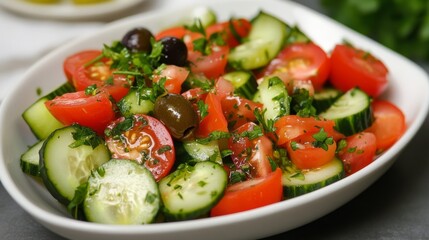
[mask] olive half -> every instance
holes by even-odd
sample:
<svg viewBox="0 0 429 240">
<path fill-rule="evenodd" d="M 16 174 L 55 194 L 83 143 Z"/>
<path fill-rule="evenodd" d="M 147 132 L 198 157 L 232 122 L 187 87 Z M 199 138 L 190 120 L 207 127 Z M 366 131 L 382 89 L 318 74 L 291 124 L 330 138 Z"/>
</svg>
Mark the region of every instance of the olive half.
<svg viewBox="0 0 429 240">
<path fill-rule="evenodd" d="M 180 140 L 188 140 L 194 138 L 194 133 L 198 125 L 198 116 L 191 103 L 187 100 L 180 94 L 170 94 L 163 95 L 157 98 L 154 105 L 154 116 L 162 122 L 169 130 L 173 138 Z"/>
</svg>

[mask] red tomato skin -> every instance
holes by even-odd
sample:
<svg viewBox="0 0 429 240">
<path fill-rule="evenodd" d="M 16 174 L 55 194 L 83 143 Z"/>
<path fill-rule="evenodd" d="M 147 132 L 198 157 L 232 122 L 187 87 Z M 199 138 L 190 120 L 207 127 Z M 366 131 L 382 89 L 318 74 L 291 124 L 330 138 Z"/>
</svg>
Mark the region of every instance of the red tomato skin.
<svg viewBox="0 0 429 240">
<path fill-rule="evenodd" d="M 207 27 L 206 32 L 206 34 L 209 38 L 212 34 L 216 33 L 220 33 L 223 39 L 227 44 L 230 48 L 238 46 L 240 43 L 240 38 L 245 38 L 249 33 L 251 29 L 251 24 L 249 20 L 242 18 L 238 19 L 231 19 L 233 20 L 217 23 Z M 232 32 L 231 28 L 233 28 L 238 36 L 237 36 Z"/>
<path fill-rule="evenodd" d="M 377 150 L 381 152 L 389 148 L 402 136 L 406 129 L 405 115 L 403 113 L 398 107 L 391 103 L 387 101 L 383 100 L 376 100 L 372 102 L 372 106 L 375 119 L 373 123 L 366 131 L 374 134 L 376 138 L 377 144 Z"/>
<path fill-rule="evenodd" d="M 115 158 L 122 159 L 121 158 L 134 160 L 141 164 L 144 164 L 152 173 L 156 181 L 158 181 L 167 175 L 173 166 L 175 161 L 175 150 L 172 138 L 167 129 L 160 121 L 153 117 L 141 114 L 138 114 L 133 116 L 135 120 L 135 125 L 130 129 L 121 134 L 123 139 L 127 139 L 125 144 L 123 140 L 114 139 L 110 136 L 106 136 L 106 143 L 109 149 L 112 153 L 112 157 Z M 149 143 L 149 147 L 146 148 L 150 156 L 150 160 L 144 160 L 138 148 L 146 143 Z M 126 118 L 122 117 L 110 123 L 107 127 L 107 129 L 113 129 L 118 123 L 122 122 Z M 166 146 L 171 148 L 167 151 L 158 151 L 161 147 Z M 142 137 L 147 137 L 151 140 L 148 142 L 142 142 Z M 147 124 L 142 123 L 140 119 L 144 119 Z"/>
<path fill-rule="evenodd" d="M 335 140 L 339 140 L 345 136 L 334 129 L 335 123 L 333 120 L 319 119 L 312 117 L 300 117 L 296 115 L 288 115 L 280 118 L 276 121 L 274 125 L 276 134 L 278 138 L 276 139 L 278 145 L 283 145 L 288 143 L 293 139 L 303 134 L 308 133 L 314 133 L 318 132 L 322 127 L 326 133 L 327 131 L 328 136 L 332 136 Z"/>
<path fill-rule="evenodd" d="M 247 137 L 238 137 L 232 136 L 228 141 L 228 149 L 232 150 L 231 158 L 236 168 L 241 170 L 244 165 L 248 165 L 250 171 L 246 173 L 248 178 L 257 178 L 266 176 L 272 172 L 272 168 L 268 157 L 272 157 L 273 153 L 272 143 L 269 138 L 265 136 L 261 136 L 254 139 L 250 139 Z M 236 129 L 235 133 L 240 134 L 249 131 L 253 131 L 257 126 L 254 122 L 249 122 Z"/>
<path fill-rule="evenodd" d="M 103 90 L 107 90 L 114 99 L 118 101 L 124 97 L 128 93 L 132 79 L 130 79 L 123 75 L 113 75 L 112 71 L 113 72 L 108 64 L 109 60 L 107 59 L 102 59 L 103 64 L 95 66 L 88 66 L 82 65 L 76 69 L 72 77 L 74 86 L 77 91 L 84 91 L 88 86 L 95 85 Z M 113 77 L 113 83 L 107 82 L 110 77 Z M 97 76 L 95 77 L 92 76 L 92 71 L 95 71 Z"/>
<path fill-rule="evenodd" d="M 205 99 L 205 103 L 208 107 L 208 113 L 203 119 L 202 118 L 196 133 L 196 136 L 201 138 L 208 137 L 211 132 L 217 131 L 228 132 L 228 124 L 223 114 L 221 105 L 220 101 L 216 95 L 212 93 L 208 93 Z"/>
<path fill-rule="evenodd" d="M 330 81 L 334 87 L 344 92 L 354 87 L 358 87 L 374 98 L 378 97 L 387 87 L 388 83 L 387 74 L 388 76 L 388 69 L 381 61 L 364 51 L 345 45 L 336 45 L 331 55 L 331 59 L 332 65 L 330 75 Z"/>
<path fill-rule="evenodd" d="M 286 73 L 290 80 L 310 80 L 316 90 L 321 89 L 327 80 L 330 72 L 331 62 L 324 50 L 314 43 L 296 43 L 288 46 L 281 51 L 269 64 L 262 72 L 261 76 L 266 76 L 278 73 Z"/>
<path fill-rule="evenodd" d="M 164 86 L 166 90 L 170 93 L 180 94 L 181 92 L 183 82 L 185 81 L 189 74 L 189 72 L 186 68 L 180 67 L 173 65 L 168 65 L 158 74 L 154 74 L 153 82 L 159 82 L 160 79 L 164 77 L 166 78 L 166 81 Z"/>
<path fill-rule="evenodd" d="M 245 211 L 273 204 L 281 201 L 283 196 L 282 172 L 278 167 L 275 171 L 264 177 L 252 179 L 229 186 L 226 191 L 225 194 L 218 204 L 213 207 L 210 214 L 211 217 L 226 215 Z"/>
<path fill-rule="evenodd" d="M 335 140 L 332 144 L 327 145 L 328 149 L 327 150 L 317 147 L 313 147 L 312 142 L 316 140 L 311 136 L 315 133 L 306 133 L 301 135 L 291 140 L 297 144 L 299 149 L 293 149 L 290 142 L 286 145 L 288 154 L 290 159 L 295 166 L 300 169 L 312 169 L 320 167 L 333 160 L 335 156 L 336 146 Z"/>
<path fill-rule="evenodd" d="M 204 55 L 200 52 L 196 51 L 188 51 L 188 59 L 190 62 L 191 71 L 194 73 L 203 73 L 206 77 L 211 79 L 215 79 L 219 77 L 225 73 L 225 69 L 227 64 L 227 57 L 229 53 L 229 48 L 226 46 L 221 46 L 213 45 L 211 48 L 211 55 Z"/>
<path fill-rule="evenodd" d="M 102 54 L 103 53 L 99 50 L 85 50 L 76 53 L 66 58 L 63 64 L 63 70 L 65 74 L 68 81 L 72 83 L 72 77 L 76 69 L 80 66 L 94 59 Z"/>
<path fill-rule="evenodd" d="M 262 104 L 254 102 L 250 100 L 236 96 L 226 96 L 221 102 L 223 112 L 225 117 L 229 124 L 230 130 L 235 130 L 241 126 L 249 122 L 255 122 L 256 118 L 254 114 L 254 110 L 257 109 L 262 110 Z"/>
<path fill-rule="evenodd" d="M 52 115 L 65 125 L 69 125 L 76 123 L 91 128 L 100 135 L 103 135 L 104 129 L 111 121 L 115 119 L 115 113 L 113 109 L 113 105 L 109 98 L 109 96 L 106 92 L 102 92 L 94 96 L 87 96 L 84 91 L 78 91 L 80 92 L 67 93 L 46 102 L 45 105 Z"/>
<path fill-rule="evenodd" d="M 362 169 L 368 165 L 373 162 L 376 152 L 377 147 L 376 142 L 376 138 L 374 134 L 369 132 L 363 132 L 352 135 L 346 138 L 347 146 L 339 151 L 338 156 L 343 162 L 345 170 L 346 176 L 351 175 Z"/>
</svg>

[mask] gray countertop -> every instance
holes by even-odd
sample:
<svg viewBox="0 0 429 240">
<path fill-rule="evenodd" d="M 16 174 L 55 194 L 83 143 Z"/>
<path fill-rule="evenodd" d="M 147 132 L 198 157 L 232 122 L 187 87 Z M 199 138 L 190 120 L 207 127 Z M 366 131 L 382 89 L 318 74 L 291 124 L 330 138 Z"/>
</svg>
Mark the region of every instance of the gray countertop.
<svg viewBox="0 0 429 240">
<path fill-rule="evenodd" d="M 331 213 L 313 222 L 293 230 L 271 237 L 266 239 L 390 239 L 429 239 L 429 189 L 427 185 L 429 181 L 429 148 L 426 142 L 429 138 L 429 118 L 427 118 L 421 129 L 400 155 L 394 165 L 381 178 L 365 191 L 354 199 Z M 51 232 L 38 223 L 12 200 L 0 183 L 0 238 L 4 240 L 21 239 L 63 239 L 57 235 Z M 297 1 L 314 9 L 320 11 L 320 6 L 317 1 L 311 0 Z M 429 64 L 421 63 L 420 65 L 429 73 Z"/>
</svg>

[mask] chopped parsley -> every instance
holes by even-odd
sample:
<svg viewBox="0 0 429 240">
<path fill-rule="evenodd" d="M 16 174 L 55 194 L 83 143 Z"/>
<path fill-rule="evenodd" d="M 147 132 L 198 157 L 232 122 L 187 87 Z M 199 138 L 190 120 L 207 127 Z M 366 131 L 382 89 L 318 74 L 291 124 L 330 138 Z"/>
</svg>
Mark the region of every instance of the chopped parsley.
<svg viewBox="0 0 429 240">
<path fill-rule="evenodd" d="M 75 141 L 69 145 L 69 147 L 74 148 L 75 148 L 79 147 L 83 145 L 91 146 L 94 150 L 98 145 L 102 144 L 102 140 L 92 129 L 77 124 L 73 124 L 74 132 L 72 132 L 72 136 Z"/>
</svg>

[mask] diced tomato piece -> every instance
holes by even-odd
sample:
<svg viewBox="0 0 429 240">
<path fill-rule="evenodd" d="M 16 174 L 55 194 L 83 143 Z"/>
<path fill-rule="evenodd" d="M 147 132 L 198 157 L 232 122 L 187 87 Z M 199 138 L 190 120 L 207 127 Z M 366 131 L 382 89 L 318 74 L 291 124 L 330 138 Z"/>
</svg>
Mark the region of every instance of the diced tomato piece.
<svg viewBox="0 0 429 240">
<path fill-rule="evenodd" d="M 197 131 L 196 136 L 201 137 L 207 137 L 212 132 L 217 131 L 228 132 L 227 122 L 223 114 L 221 105 L 220 101 L 216 95 L 212 93 L 208 93 L 204 103 L 207 105 L 207 109 L 208 113 L 201 121 Z"/>
<path fill-rule="evenodd" d="M 316 133 L 305 133 L 291 140 L 287 145 L 287 151 L 291 160 L 294 165 L 300 169 L 312 169 L 320 167 L 334 159 L 336 148 L 336 143 L 337 142 L 333 141 L 329 144 L 325 144 L 326 149 L 315 145 L 316 140 L 313 135 Z"/>
<path fill-rule="evenodd" d="M 228 122 L 228 125 L 231 130 L 234 130 L 248 122 L 253 122 L 257 120 L 254 114 L 255 109 L 262 110 L 262 104 L 254 102 L 250 100 L 237 96 L 226 96 L 221 102 L 224 115 Z"/>
<path fill-rule="evenodd" d="M 341 149 L 338 154 L 338 157 L 343 161 L 346 175 L 350 175 L 360 170 L 366 166 L 373 162 L 376 152 L 377 145 L 376 142 L 376 138 L 374 134 L 369 132 L 361 132 L 348 137 L 346 139 L 347 146 Z"/>
<path fill-rule="evenodd" d="M 180 94 L 181 92 L 183 82 L 185 81 L 189 74 L 189 72 L 186 68 L 180 67 L 173 65 L 165 65 L 167 66 L 163 67 L 159 74 L 154 74 L 153 81 L 158 83 L 161 79 L 165 77 L 166 79 L 165 85 L 164 85 L 166 90 L 170 93 Z M 157 72 L 157 70 L 154 71 Z"/>
<path fill-rule="evenodd" d="M 345 136 L 334 129 L 335 123 L 333 120 L 329 120 L 311 117 L 300 117 L 296 115 L 288 115 L 280 118 L 276 121 L 274 125 L 276 134 L 278 138 L 277 143 L 278 145 L 282 145 L 299 136 L 306 133 L 313 133 L 318 132 L 322 127 L 328 136 L 332 136 L 335 140 L 339 140 Z"/>
</svg>

